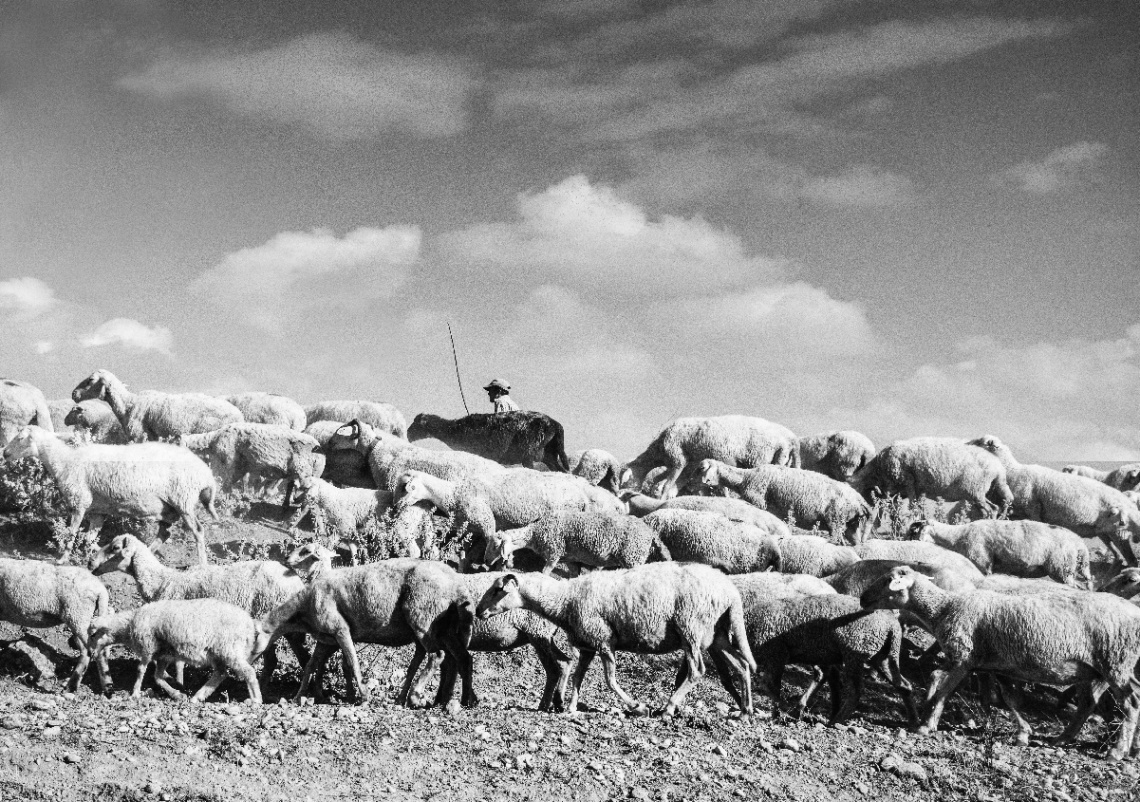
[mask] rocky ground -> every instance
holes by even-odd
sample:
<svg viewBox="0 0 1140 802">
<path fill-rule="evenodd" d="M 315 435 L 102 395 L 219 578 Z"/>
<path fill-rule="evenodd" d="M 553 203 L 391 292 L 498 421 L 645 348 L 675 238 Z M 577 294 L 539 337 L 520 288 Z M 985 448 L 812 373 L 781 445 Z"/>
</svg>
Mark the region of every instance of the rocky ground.
<svg viewBox="0 0 1140 802">
<path fill-rule="evenodd" d="M 110 700 L 93 693 L 94 671 L 77 694 L 61 693 L 74 654 L 59 630 L 27 633 L 6 626 L 0 642 L 0 800 L 97 800 L 548 799 L 587 800 L 620 799 L 938 800 L 1140 800 L 1135 763 L 1108 763 L 1098 756 L 1111 729 L 1099 721 L 1088 727 L 1078 748 L 1053 749 L 1039 740 L 1024 748 L 1011 745 L 1012 725 L 1004 714 L 984 710 L 971 695 L 958 695 L 947 708 L 946 731 L 922 738 L 906 731 L 900 707 L 890 688 L 870 679 L 859 715 L 846 727 L 827 728 L 818 720 L 774 723 L 765 716 L 746 722 L 732 716 L 718 682 L 706 677 L 675 720 L 628 717 L 618 712 L 597 668 L 586 681 L 585 700 L 595 706 L 574 719 L 534 711 L 542 687 L 540 666 L 529 652 L 476 656 L 478 709 L 406 710 L 391 702 L 411 652 L 364 645 L 360 660 L 375 692 L 370 706 L 293 704 L 287 701 L 296 686 L 296 667 L 282 649 L 282 669 L 264 688 L 267 704 L 257 708 L 243 703 L 244 689 L 230 682 L 206 705 L 178 704 L 152 696 L 136 702 L 125 697 L 134 668 L 124 656 L 112 661 L 117 689 Z M 675 660 L 621 655 L 618 671 L 628 690 L 649 702 L 663 700 L 671 687 Z M 231 520 L 210 532 L 215 559 L 257 547 L 264 551 L 282 538 L 277 529 Z M 0 525 L 0 551 L 7 555 L 48 556 L 28 540 L 25 524 Z M 132 581 L 122 575 L 107 576 L 116 608 L 137 604 Z M 1062 714 L 1043 701 L 1035 720 L 1044 735 L 1058 733 Z M 170 561 L 189 561 L 187 540 Z M 802 687 L 806 676 L 792 673 L 787 684 Z M 187 671 L 191 688 L 205 678 Z"/>
</svg>

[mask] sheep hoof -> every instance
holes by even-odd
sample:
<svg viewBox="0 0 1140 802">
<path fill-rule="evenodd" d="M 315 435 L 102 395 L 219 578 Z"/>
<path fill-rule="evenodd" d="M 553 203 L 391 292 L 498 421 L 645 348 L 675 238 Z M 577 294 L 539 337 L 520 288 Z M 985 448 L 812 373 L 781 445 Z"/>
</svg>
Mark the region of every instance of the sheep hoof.
<svg viewBox="0 0 1140 802">
<path fill-rule="evenodd" d="M 927 735 L 931 734 L 933 730 L 930 726 L 924 724 L 919 726 L 917 730 L 917 734 L 922 735 Z"/>
<path fill-rule="evenodd" d="M 643 703 L 640 702 L 635 705 L 627 708 L 627 715 L 642 717 L 649 715 L 649 708 Z M 672 715 L 668 712 L 669 708 L 665 708 L 665 715 Z"/>
<path fill-rule="evenodd" d="M 1114 761 L 1118 761 L 1124 758 L 1124 751 L 1119 749 L 1115 748 L 1106 753 L 1105 759 Z"/>
</svg>

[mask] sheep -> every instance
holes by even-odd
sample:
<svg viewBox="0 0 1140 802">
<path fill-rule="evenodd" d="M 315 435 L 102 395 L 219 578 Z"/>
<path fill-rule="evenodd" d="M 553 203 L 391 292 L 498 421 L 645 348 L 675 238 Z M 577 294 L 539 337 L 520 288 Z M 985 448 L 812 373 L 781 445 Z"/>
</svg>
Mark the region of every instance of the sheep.
<svg viewBox="0 0 1140 802">
<path fill-rule="evenodd" d="M 1101 592 L 1111 593 L 1126 599 L 1134 599 L 1140 592 L 1140 568 L 1126 568 L 1117 574 L 1101 588 Z"/>
<path fill-rule="evenodd" d="M 975 589 L 975 581 L 949 567 L 933 565 L 916 560 L 886 559 L 873 558 L 861 560 L 823 578 L 824 582 L 836 592 L 857 598 L 869 587 L 893 568 L 905 565 L 926 576 L 937 586 L 950 592 L 963 592 Z M 992 577 L 977 578 L 979 583 Z"/>
<path fill-rule="evenodd" d="M 1099 537 L 1126 565 L 1137 565 L 1137 560 L 1130 541 L 1140 538 L 1140 509 L 1118 490 L 1091 479 L 1037 465 L 1024 465 L 1017 461 L 1008 447 L 997 437 L 986 435 L 970 442 L 992 453 L 1004 465 L 1013 492 L 1012 515 L 1064 527 L 1083 537 Z"/>
<path fill-rule="evenodd" d="M 746 501 L 764 509 L 769 509 L 779 517 L 793 518 L 797 525 L 808 528 L 818 524 L 827 531 L 845 535 L 851 543 L 858 543 L 863 523 L 870 518 L 871 508 L 852 488 L 818 473 L 774 465 L 765 465 L 750 469 L 732 467 L 716 460 L 707 459 L 700 462 L 700 480 L 705 487 L 723 492 L 728 491 Z"/>
<path fill-rule="evenodd" d="M 1095 480 L 1122 491 L 1132 491 L 1140 488 L 1140 463 L 1130 463 L 1108 471 L 1101 470 L 1081 465 L 1068 465 L 1062 468 L 1062 472 L 1081 476 Z"/>
<path fill-rule="evenodd" d="M 77 432 L 86 432 L 93 442 L 115 445 L 121 445 L 130 442 L 117 416 L 106 402 L 96 399 L 90 399 L 75 404 L 68 402 L 69 409 L 64 419 L 64 424 Z"/>
<path fill-rule="evenodd" d="M 531 645 L 547 676 L 538 709 L 542 711 L 564 711 L 566 687 L 575 650 L 569 645 L 566 634 L 552 622 L 535 613 L 519 609 L 486 618 L 472 618 L 472 628 L 468 650 L 472 652 L 504 652 Z M 481 599 L 492 584 L 507 574 L 500 572 L 459 575 L 460 580 L 472 600 Z M 435 704 L 445 707 L 452 697 L 456 676 L 454 660 L 444 656 Z M 420 699 L 431 673 L 430 664 L 421 671 L 421 678 L 413 688 L 412 699 Z"/>
<path fill-rule="evenodd" d="M 657 534 L 668 553 L 674 560 L 698 562 L 718 568 L 728 574 L 747 573 L 781 568 L 781 553 L 774 539 L 761 530 L 748 524 L 732 521 L 716 513 L 674 509 L 658 511 L 647 516 L 642 520 Z"/>
<path fill-rule="evenodd" d="M 368 461 L 368 456 L 350 445 L 338 447 L 333 437 L 344 424 L 336 421 L 317 421 L 305 427 L 304 433 L 317 439 L 321 452 L 325 457 L 325 467 L 320 477 L 339 486 L 370 488 L 375 490 L 376 486 Z"/>
<path fill-rule="evenodd" d="M 928 542 L 879 539 L 869 539 L 854 548 L 861 560 L 896 560 L 909 564 L 921 563 L 935 570 L 950 569 L 958 576 L 972 583 L 980 581 L 983 575 L 979 568 L 967 557 L 945 548 Z"/>
<path fill-rule="evenodd" d="M 247 392 L 224 397 L 224 399 L 238 409 L 242 414 L 246 422 L 277 425 L 300 431 L 304 430 L 307 425 L 305 409 L 297 402 L 286 396 L 263 392 Z"/>
<path fill-rule="evenodd" d="M 371 520 L 376 519 L 393 506 L 393 494 L 387 492 L 360 488 L 337 488 L 325 480 L 313 477 L 305 477 L 297 484 L 295 500 L 301 505 L 289 523 L 290 528 L 296 526 L 305 515 L 315 509 L 321 510 L 330 536 L 342 539 L 351 539 Z"/>
<path fill-rule="evenodd" d="M 130 442 L 173 438 L 183 434 L 193 434 L 215 430 L 229 423 L 241 422 L 243 418 L 239 410 L 226 401 L 198 393 L 181 393 L 177 394 L 154 391 L 132 394 L 114 374 L 106 370 L 97 370 L 74 388 L 72 398 L 76 403 L 92 399 L 107 401 L 119 420 Z"/>
<path fill-rule="evenodd" d="M 1088 589 L 1092 589 L 1089 552 L 1085 543 L 1076 534 L 1065 529 L 1034 521 L 985 520 L 956 525 L 944 524 L 934 521 L 915 522 L 909 529 L 909 537 L 942 546 L 965 556 L 985 574 L 1002 573 L 1025 577 L 1045 575 L 1059 582 L 1076 585 L 1079 577 Z"/>
<path fill-rule="evenodd" d="M 0 448 L 4 447 L 21 430 L 28 425 L 37 425 L 49 432 L 54 431 L 54 426 L 47 400 L 37 387 L 25 382 L 0 377 Z"/>
<path fill-rule="evenodd" d="M 305 588 L 267 617 L 266 625 L 276 636 L 291 631 L 302 631 L 317 637 L 318 643 L 304 669 L 296 698 L 304 696 L 315 676 L 319 688 L 321 668 L 338 646 L 342 654 L 350 697 L 366 704 L 370 695 L 362 680 L 355 643 L 364 642 L 396 647 L 415 643 L 422 648 L 410 664 L 397 702 L 407 706 L 414 680 L 424 656 L 444 650 L 454 658 L 463 683 L 461 701 L 464 706 L 478 704 L 472 686 L 472 660 L 465 644 L 470 634 L 470 601 L 455 571 L 442 563 L 397 557 L 361 566 L 320 570 L 312 574 Z M 458 608 L 468 604 L 466 624 Z M 288 561 L 292 566 L 296 552 Z"/>
<path fill-rule="evenodd" d="M 816 471 L 838 481 L 845 482 L 867 464 L 877 453 L 871 440 L 863 434 L 856 431 L 835 431 L 807 437 L 799 437 L 798 444 L 801 469 Z"/>
<path fill-rule="evenodd" d="M 9 462 L 28 457 L 38 459 L 52 476 L 69 511 L 72 540 L 64 555 L 65 560 L 77 539 L 82 520 L 87 516 L 92 529 L 97 532 L 108 514 L 160 519 L 158 539 L 165 544 L 172 523 L 180 519 L 194 534 L 200 564 L 207 562 L 204 536 L 195 511 L 200 502 L 215 520 L 219 519 L 214 503 L 217 492 L 217 484 L 208 466 L 186 449 L 166 443 L 146 443 L 123 445 L 86 445 L 71 449 L 55 435 L 35 426 L 24 428 L 3 450 L 4 459 Z"/>
<path fill-rule="evenodd" d="M 529 468 L 540 462 L 553 471 L 569 472 L 569 464 L 565 449 L 565 438 L 563 425 L 541 412 L 517 411 L 469 414 L 459 419 L 448 419 L 426 413 L 417 414 L 406 432 L 409 442 L 432 437 L 454 449 L 476 454 L 503 464 L 520 464 Z"/>
<path fill-rule="evenodd" d="M 196 667 L 209 667 L 212 671 L 206 683 L 190 697 L 190 702 L 201 702 L 213 694 L 230 673 L 245 681 L 251 702 L 261 704 L 262 698 L 253 664 L 270 643 L 270 630 L 239 607 L 219 599 L 200 598 L 189 600 L 166 600 L 149 602 L 134 610 L 98 616 L 91 623 L 89 631 L 96 652 L 101 655 L 106 646 L 115 643 L 123 645 L 139 659 L 131 698 L 139 698 L 146 671 L 152 661 L 156 663 L 154 678 L 157 686 L 173 699 L 184 699 L 185 695 L 170 685 L 166 678 L 167 669 L 171 663 L 177 662 Z"/>
<path fill-rule="evenodd" d="M 712 458 L 733 466 L 749 468 L 767 464 L 798 466 L 799 452 L 795 435 L 785 427 L 761 418 L 734 415 L 705 418 L 678 418 L 667 426 L 644 451 L 625 466 L 622 484 L 640 487 L 650 472 L 661 465 L 668 469 L 660 481 L 658 496 L 668 498 L 678 488 L 685 488 L 696 465 L 703 459 Z"/>
<path fill-rule="evenodd" d="M 838 592 L 826 580 L 810 575 L 767 571 L 734 575 L 730 577 L 735 585 L 740 589 L 746 583 L 771 596 L 790 597 L 797 597 L 817 595 L 830 595 Z"/>
<path fill-rule="evenodd" d="M 772 536 L 790 535 L 791 531 L 787 524 L 769 512 L 740 499 L 717 496 L 692 496 L 682 495 L 667 499 L 659 499 L 631 491 L 623 491 L 620 496 L 627 504 L 629 514 L 639 517 L 643 517 L 658 510 L 669 509 L 684 509 L 719 513 L 732 520 L 750 524 L 764 530 Z"/>
<path fill-rule="evenodd" d="M 773 714 L 781 715 L 780 699 L 783 673 L 787 663 L 803 663 L 818 667 L 839 668 L 839 676 L 831 676 L 832 702 L 831 725 L 845 721 L 857 707 L 861 695 L 864 663 L 873 663 L 888 677 L 901 696 L 910 722 L 915 723 L 918 717 L 911 683 L 902 676 L 899 664 L 903 635 L 897 614 L 883 611 L 867 614 L 855 598 L 834 594 L 826 595 L 773 597 L 765 586 L 747 576 L 731 578 L 741 594 L 749 644 L 758 666 L 757 674 L 764 677 L 766 689 L 773 702 Z M 733 679 L 714 652 L 712 656 L 723 685 L 735 696 Z M 800 699 L 796 716 L 802 716 L 819 683 L 816 677 Z"/>
<path fill-rule="evenodd" d="M 776 537 L 775 541 L 780 553 L 780 570 L 783 572 L 823 577 L 831 574 L 861 560 L 855 550 L 848 546 L 836 545 L 817 535 L 803 534 Z"/>
<path fill-rule="evenodd" d="M 324 467 L 324 454 L 318 453 L 319 442 L 311 436 L 281 425 L 242 422 L 229 424 L 210 432 L 180 436 L 179 443 L 204 457 L 214 472 L 221 480 L 223 490 L 230 492 L 238 481 L 244 477 L 255 476 L 263 482 L 285 480 L 287 485 L 283 502 L 285 508 L 289 508 L 294 485 L 303 478 L 321 475 Z"/>
<path fill-rule="evenodd" d="M 1121 759 L 1128 753 L 1135 732 L 1140 705 L 1135 691 L 1137 662 L 1140 658 L 1140 609 L 1109 594 L 1078 592 L 1017 596 L 985 591 L 952 594 L 942 591 L 924 577 L 905 566 L 892 569 L 860 597 L 864 608 L 908 610 L 928 622 L 947 658 L 948 670 L 937 672 L 929 688 L 927 719 L 918 731 L 925 734 L 935 731 L 946 699 L 971 671 L 990 671 L 1017 680 L 1063 686 L 1081 684 L 1082 698 L 1073 719 L 1055 743 L 1066 744 L 1074 740 L 1105 689 L 1109 689 L 1124 711 L 1124 721 L 1108 758 Z M 1007 697 L 1019 725 L 1018 742 L 1027 744 L 1031 730 L 1013 698 Z"/>
<path fill-rule="evenodd" d="M 181 571 L 164 566 L 144 543 L 131 535 L 120 535 L 89 557 L 88 568 L 97 577 L 117 570 L 126 573 L 135 579 L 140 595 L 145 602 L 164 600 L 214 598 L 236 605 L 254 618 L 262 619 L 304 587 L 304 582 L 298 574 L 275 561 L 246 560 L 226 565 L 199 567 Z M 309 659 L 302 637 L 291 636 L 288 640 L 301 666 Z M 276 650 L 270 650 L 266 656 L 265 678 L 271 677 L 277 665 Z"/>
<path fill-rule="evenodd" d="M 993 517 L 1008 506 L 1013 496 L 1007 480 L 1006 469 L 998 459 L 984 449 L 956 438 L 920 437 L 895 442 L 878 453 L 850 479 L 850 484 L 869 501 L 875 493 L 906 495 L 913 506 L 919 496 L 974 503 Z"/>
<path fill-rule="evenodd" d="M 619 493 L 623 465 L 609 452 L 595 447 L 584 451 L 575 459 L 571 459 L 571 473 L 584 479 L 591 484 L 603 488 L 616 495 Z"/>
<path fill-rule="evenodd" d="M 318 421 L 337 421 L 343 424 L 352 421 L 358 421 L 368 425 L 377 430 L 389 433 L 400 439 L 406 439 L 408 426 L 403 415 L 393 404 L 381 402 L 341 400 L 343 401 L 324 401 L 304 407 L 308 426 Z"/>
<path fill-rule="evenodd" d="M 94 658 L 101 687 L 105 693 L 110 686 L 106 659 L 94 653 L 88 634 L 92 618 L 112 613 L 107 588 L 88 571 L 80 567 L 55 565 L 43 561 L 6 558 L 0 558 L 0 619 L 20 627 L 42 628 L 63 625 L 70 630 L 80 655 L 79 660 L 69 678 L 68 689 L 75 691 Z"/>
<path fill-rule="evenodd" d="M 542 573 L 549 575 L 560 561 L 578 566 L 631 568 L 651 560 L 669 560 L 671 555 L 654 530 L 643 521 L 629 516 L 614 516 L 596 512 L 555 511 L 524 527 L 500 532 L 488 539 L 485 563 L 491 567 L 505 561 L 516 549 L 528 549 L 538 555 L 543 563 Z"/>
<path fill-rule="evenodd" d="M 414 445 L 387 432 L 378 430 L 359 420 L 354 420 L 342 425 L 328 442 L 326 448 L 335 449 L 351 447 L 366 456 L 376 488 L 394 492 L 403 475 L 409 471 L 419 471 L 451 481 L 459 481 L 474 475 L 486 475 L 505 474 L 509 469 L 498 463 L 476 455 L 464 452 L 431 450 Z"/>
<path fill-rule="evenodd" d="M 744 714 L 752 713 L 751 674 L 755 666 L 748 644 L 739 592 L 729 579 L 715 569 L 702 565 L 665 562 L 645 564 L 636 568 L 594 572 L 571 580 L 560 580 L 540 574 L 507 574 L 496 579 L 478 602 L 475 614 L 481 619 L 519 608 L 540 614 L 565 630 L 579 655 L 566 708 L 569 715 L 577 715 L 582 682 L 595 655 L 601 656 L 607 684 L 630 712 L 643 715 L 649 710 L 617 685 L 615 651 L 661 654 L 681 650 L 684 654 L 674 691 L 662 712 L 671 717 L 695 683 L 704 675 L 703 650 L 709 649 L 725 660 L 738 675 L 744 689 L 739 696 Z"/>
</svg>

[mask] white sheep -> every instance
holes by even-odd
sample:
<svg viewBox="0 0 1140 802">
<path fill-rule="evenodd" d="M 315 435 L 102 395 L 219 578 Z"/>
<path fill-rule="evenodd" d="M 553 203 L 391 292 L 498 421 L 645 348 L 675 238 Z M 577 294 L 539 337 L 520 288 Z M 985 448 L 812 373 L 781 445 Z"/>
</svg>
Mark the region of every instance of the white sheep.
<svg viewBox="0 0 1140 802">
<path fill-rule="evenodd" d="M 876 455 L 876 450 L 871 440 L 860 432 L 847 430 L 830 432 L 799 438 L 798 443 L 800 461 L 799 468 L 816 471 L 838 481 L 846 481 L 869 462 Z"/>
<path fill-rule="evenodd" d="M 49 432 L 54 431 L 54 426 L 47 400 L 38 388 L 28 383 L 0 377 L 0 447 L 5 446 L 24 426 L 37 425 Z"/>
<path fill-rule="evenodd" d="M 1134 599 L 1140 592 L 1140 568 L 1126 568 L 1118 573 L 1099 590 L 1103 592 L 1111 593 L 1126 599 Z"/>
<path fill-rule="evenodd" d="M 307 424 L 305 409 L 297 402 L 286 396 L 264 392 L 248 392 L 227 396 L 223 399 L 240 410 L 246 422 L 284 426 L 297 431 L 305 430 Z"/>
<path fill-rule="evenodd" d="M 1007 480 L 1006 469 L 994 455 L 974 444 L 955 438 L 933 437 L 919 437 L 895 442 L 882 450 L 851 478 L 850 484 L 868 499 L 876 492 L 886 495 L 897 494 L 906 496 L 913 505 L 920 495 L 950 501 L 965 501 L 975 504 L 991 515 L 996 515 L 1008 506 L 1013 496 Z"/>
<path fill-rule="evenodd" d="M 718 513 L 730 519 L 755 526 L 774 536 L 788 535 L 792 532 L 786 523 L 769 512 L 740 499 L 721 496 L 695 496 L 681 495 L 668 499 L 660 499 L 631 491 L 623 491 L 620 496 L 627 504 L 629 514 L 639 517 L 643 517 L 658 510 L 673 509 L 683 509 Z"/>
<path fill-rule="evenodd" d="M 0 619 L 20 627 L 44 628 L 64 624 L 71 632 L 81 657 L 70 677 L 68 687 L 73 691 L 77 689 L 93 657 L 93 650 L 87 633 L 93 617 L 109 614 L 111 610 L 107 588 L 88 571 L 80 567 L 53 565 L 44 561 L 0 558 Z M 105 692 L 110 686 L 105 658 L 94 656 L 101 686 Z"/>
<path fill-rule="evenodd" d="M 344 425 L 339 421 L 317 421 L 305 427 L 304 432 L 318 441 L 321 453 L 325 456 L 325 466 L 320 478 L 327 480 L 339 486 L 370 488 L 375 490 L 376 486 L 368 461 L 368 456 L 360 452 L 350 443 L 342 443 L 338 448 L 338 441 L 334 440 L 337 431 Z"/>
<path fill-rule="evenodd" d="M 597 448 L 590 448 L 571 458 L 571 472 L 584 479 L 592 485 L 602 487 L 616 495 L 619 491 L 623 466 L 614 455 L 607 451 Z"/>
<path fill-rule="evenodd" d="M 893 568 L 906 565 L 931 579 L 939 588 L 951 592 L 966 592 L 974 590 L 977 585 L 996 576 L 984 577 L 973 566 L 969 577 L 943 565 L 932 565 L 916 560 L 889 559 L 883 558 L 864 558 L 824 578 L 823 581 L 836 592 L 858 598 L 868 588 Z M 914 621 L 919 626 L 923 626 L 921 622 Z"/>
<path fill-rule="evenodd" d="M 39 460 L 53 478 L 70 513 L 70 527 L 73 547 L 85 516 L 96 533 L 108 514 L 160 519 L 158 539 L 166 543 L 171 525 L 180 518 L 195 536 L 199 561 L 204 566 L 207 560 L 204 536 L 195 512 L 199 502 L 218 521 L 214 503 L 217 492 L 217 484 L 208 466 L 187 449 L 166 443 L 144 443 L 124 445 L 87 445 L 71 449 L 52 433 L 35 426 L 24 427 L 3 451 L 7 462 L 29 457 Z"/>
<path fill-rule="evenodd" d="M 369 522 L 377 519 L 393 506 L 393 494 L 383 491 L 360 488 L 338 488 L 321 478 L 305 477 L 297 483 L 295 499 L 301 505 L 289 523 L 290 527 L 296 526 L 305 515 L 315 509 L 322 513 L 330 536 L 336 538 L 350 540 Z"/>
<path fill-rule="evenodd" d="M 549 575 L 560 562 L 577 566 L 630 568 L 654 560 L 668 560 L 670 556 L 654 529 L 641 520 L 628 516 L 615 516 L 597 512 L 555 511 L 524 527 L 502 531 L 489 537 L 485 559 L 486 565 L 495 566 L 506 561 L 513 552 L 519 549 L 527 549 L 538 555 L 543 563 L 542 572 Z"/>
<path fill-rule="evenodd" d="M 756 588 L 756 592 L 774 596 L 793 596 L 797 597 L 819 595 L 829 595 L 838 592 L 827 581 L 811 575 L 767 571 L 745 574 L 737 574 L 729 577 L 743 595 L 745 586 Z"/>
<path fill-rule="evenodd" d="M 615 651 L 663 654 L 679 650 L 684 654 L 674 691 L 662 712 L 671 717 L 693 686 L 705 673 L 703 653 L 706 648 L 724 657 L 745 688 L 740 696 L 743 713 L 752 713 L 751 674 L 755 665 L 749 648 L 739 591 L 723 573 L 702 564 L 649 563 L 632 569 L 594 572 L 571 580 L 560 580 L 540 574 L 508 574 L 495 580 L 476 606 L 476 614 L 482 618 L 521 608 L 543 616 L 564 629 L 580 654 L 566 707 L 570 715 L 576 715 L 582 682 L 595 654 L 602 659 L 607 684 L 631 712 L 645 714 L 648 708 L 625 692 L 617 683 Z"/>
<path fill-rule="evenodd" d="M 97 655 L 114 642 L 125 646 L 138 660 L 132 698 L 139 698 L 147 667 L 152 662 L 156 663 L 155 682 L 170 698 L 181 699 L 186 697 L 167 682 L 167 669 L 172 663 L 211 668 L 211 674 L 206 682 L 191 698 L 192 703 L 203 701 L 213 694 L 230 673 L 245 681 L 251 702 L 261 705 L 262 699 L 256 673 L 252 665 L 270 643 L 271 632 L 239 607 L 216 599 L 152 601 L 134 610 L 99 616 L 92 621 L 89 632 Z"/>
<path fill-rule="evenodd" d="M 145 602 L 163 600 L 213 598 L 234 604 L 254 618 L 264 618 L 304 587 L 304 582 L 297 573 L 275 561 L 246 560 L 224 565 L 193 567 L 186 570 L 177 570 L 163 565 L 144 543 L 130 535 L 119 535 L 91 556 L 88 563 L 89 570 L 97 576 L 116 571 L 127 573 L 135 579 L 140 595 Z M 302 637 L 293 635 L 288 640 L 301 666 L 309 659 Z M 265 677 L 270 678 L 277 664 L 276 651 L 270 650 L 266 657 Z"/>
<path fill-rule="evenodd" d="M 1137 560 L 1131 544 L 1140 538 L 1140 509 L 1118 490 L 1094 480 L 1038 465 L 1025 465 L 1017 461 L 1008 447 L 997 437 L 986 435 L 971 442 L 993 454 L 1004 465 L 1013 492 L 1012 515 L 1064 527 L 1083 537 L 1099 537 L 1126 565 L 1137 565 Z"/>
<path fill-rule="evenodd" d="M 932 543 L 912 540 L 868 539 L 854 548 L 861 560 L 895 560 L 909 564 L 922 564 L 934 570 L 947 569 L 954 571 L 956 575 L 973 583 L 980 581 L 983 575 L 979 568 L 968 558 L 956 552 Z"/>
<path fill-rule="evenodd" d="M 307 424 L 325 420 L 330 421 L 337 421 L 343 424 L 354 420 L 368 425 L 375 429 L 392 434 L 401 439 L 406 439 L 408 425 L 404 416 L 394 405 L 388 403 L 354 400 L 321 401 L 304 407 Z"/>
<path fill-rule="evenodd" d="M 1091 591 L 1092 581 L 1088 548 L 1080 537 L 1066 529 L 1035 521 L 984 520 L 957 525 L 928 521 L 917 522 L 911 526 L 909 536 L 956 551 L 969 559 L 985 574 L 1002 573 L 1025 577 L 1047 576 L 1058 582 L 1076 585 L 1081 580 Z"/>
<path fill-rule="evenodd" d="M 738 468 L 708 458 L 699 464 L 700 480 L 706 488 L 728 492 L 763 509 L 768 509 L 780 518 L 792 518 L 797 525 L 809 529 L 818 524 L 826 531 L 845 535 L 850 542 L 857 543 L 864 523 L 870 518 L 871 508 L 852 488 L 818 473 L 775 465 L 764 465 L 749 469 Z"/>
<path fill-rule="evenodd" d="M 1074 717 L 1055 744 L 1072 742 L 1107 688 L 1124 710 L 1124 720 L 1109 758 L 1121 759 L 1128 754 L 1136 729 L 1140 705 L 1136 690 L 1136 667 L 1140 657 L 1140 609 L 1110 594 L 1077 592 L 1017 596 L 985 591 L 948 594 L 908 567 L 894 568 L 861 596 L 863 607 L 907 610 L 928 622 L 947 658 L 948 670 L 936 674 L 928 691 L 929 714 L 919 733 L 935 731 L 946 699 L 972 671 L 991 671 L 1017 680 L 1063 686 L 1079 684 L 1083 693 Z M 1031 728 L 1012 697 L 1006 697 L 1019 723 L 1018 741 L 1027 744 Z"/>
<path fill-rule="evenodd" d="M 92 442 L 116 445 L 130 442 L 117 416 L 106 402 L 96 399 L 90 399 L 78 403 L 68 402 L 69 408 L 63 422 L 74 431 L 86 433 Z"/>
<path fill-rule="evenodd" d="M 795 534 L 775 537 L 775 541 L 780 553 L 780 572 L 825 577 L 861 560 L 856 551 L 848 546 L 834 544 L 819 536 L 808 534 Z"/>
<path fill-rule="evenodd" d="M 693 471 L 702 459 L 715 459 L 729 465 L 748 468 L 768 464 L 798 466 L 799 455 L 796 436 L 785 427 L 761 418 L 735 415 L 704 418 L 694 417 L 677 419 L 667 426 L 643 452 L 626 465 L 622 484 L 640 487 L 650 472 L 663 465 L 667 470 L 660 480 L 658 496 L 669 497 L 678 488 L 684 489 L 689 483 Z"/>
<path fill-rule="evenodd" d="M 1133 491 L 1140 488 L 1140 463 L 1130 463 L 1111 470 L 1101 470 L 1081 465 L 1068 465 L 1061 469 L 1063 473 L 1070 473 L 1099 481 L 1111 487 L 1124 491 Z"/>
<path fill-rule="evenodd" d="M 717 513 L 676 509 L 659 511 L 646 516 L 643 520 L 658 536 L 673 560 L 696 562 L 712 566 L 730 574 L 748 573 L 781 568 L 781 553 L 774 539 L 764 531 L 750 525 L 730 520 Z"/>
<path fill-rule="evenodd" d="M 243 420 L 241 412 L 229 402 L 199 393 L 170 393 L 151 391 L 134 394 L 110 371 L 98 370 L 78 384 L 71 394 L 76 403 L 91 399 L 99 399 L 108 403 L 119 420 L 125 433 L 132 442 L 172 438 L 184 434 L 192 434 L 210 431 Z"/>
</svg>

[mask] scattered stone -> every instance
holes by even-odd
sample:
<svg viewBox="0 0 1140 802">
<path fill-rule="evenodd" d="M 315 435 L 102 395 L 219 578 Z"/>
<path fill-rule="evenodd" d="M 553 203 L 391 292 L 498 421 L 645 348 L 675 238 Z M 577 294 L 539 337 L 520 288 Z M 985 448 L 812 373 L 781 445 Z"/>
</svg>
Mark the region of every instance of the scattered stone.
<svg viewBox="0 0 1140 802">
<path fill-rule="evenodd" d="M 459 701 L 453 698 L 446 706 L 445 711 L 449 716 L 454 717 L 459 715 L 462 709 Z"/>
<path fill-rule="evenodd" d="M 27 722 L 27 717 L 22 714 L 10 714 L 0 719 L 0 724 L 4 729 L 13 730 L 22 728 Z"/>
<path fill-rule="evenodd" d="M 648 800 L 651 798 L 648 790 L 640 786 L 632 786 L 629 790 L 629 796 L 631 799 L 644 800 Z"/>
<path fill-rule="evenodd" d="M 64 754 L 62 759 L 65 763 L 72 764 L 76 764 L 80 762 L 79 756 L 73 753 L 68 752 Z"/>
<path fill-rule="evenodd" d="M 778 747 L 797 753 L 803 750 L 803 746 L 799 741 L 791 737 L 786 737 L 779 742 Z"/>
<path fill-rule="evenodd" d="M 879 764 L 880 769 L 894 774 L 899 777 L 912 779 L 922 784 L 926 784 L 929 779 L 926 769 L 917 763 L 905 760 L 896 753 L 890 753 L 882 758 Z"/>
<path fill-rule="evenodd" d="M 723 757 L 727 756 L 727 751 L 722 745 L 718 744 L 711 750 L 713 754 Z"/>
<path fill-rule="evenodd" d="M 29 708 L 39 711 L 55 711 L 57 706 L 55 702 L 47 699 L 41 699 L 37 698 L 32 700 L 28 704 Z"/>
</svg>

